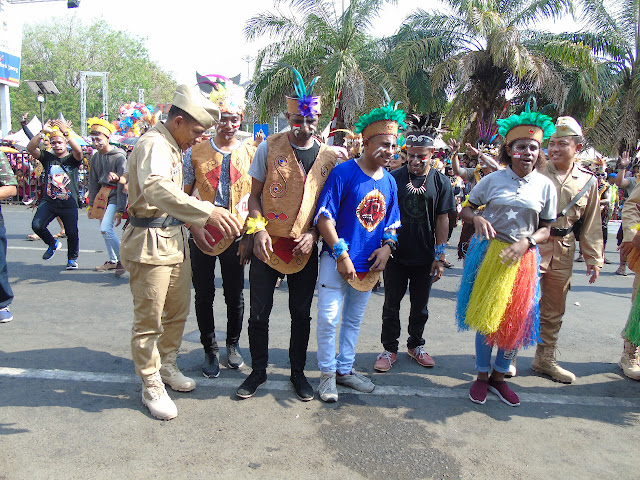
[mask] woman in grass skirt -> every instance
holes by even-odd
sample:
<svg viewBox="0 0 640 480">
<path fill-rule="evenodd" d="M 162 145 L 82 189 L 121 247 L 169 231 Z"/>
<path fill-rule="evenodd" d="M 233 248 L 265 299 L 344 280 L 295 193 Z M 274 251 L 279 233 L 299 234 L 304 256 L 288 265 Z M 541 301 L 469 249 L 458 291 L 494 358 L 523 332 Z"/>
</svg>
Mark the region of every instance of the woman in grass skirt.
<svg viewBox="0 0 640 480">
<path fill-rule="evenodd" d="M 541 146 L 543 141 L 553 134 L 555 127 L 550 117 L 530 111 L 528 105 L 524 112 L 499 121 L 499 133 L 505 140 L 500 150 L 499 161 L 509 167 L 483 178 L 470 193 L 468 206 L 462 210 L 461 219 L 474 225 L 475 234 L 466 257 L 458 299 L 456 314 L 459 330 L 476 329 L 476 369 L 479 375 L 471 388 L 469 396 L 474 403 L 484 404 L 489 390 L 510 406 L 519 406 L 519 397 L 505 384 L 504 377 L 517 350 L 537 343 L 539 326 L 539 257 L 536 244 L 547 241 L 550 232 L 549 227 L 556 217 L 557 199 L 555 189 L 550 180 L 538 172 L 547 164 Z M 492 350 L 495 345 L 498 350 L 492 373 L 489 377 Z M 480 215 L 473 213 L 480 205 L 487 205 Z"/>
</svg>

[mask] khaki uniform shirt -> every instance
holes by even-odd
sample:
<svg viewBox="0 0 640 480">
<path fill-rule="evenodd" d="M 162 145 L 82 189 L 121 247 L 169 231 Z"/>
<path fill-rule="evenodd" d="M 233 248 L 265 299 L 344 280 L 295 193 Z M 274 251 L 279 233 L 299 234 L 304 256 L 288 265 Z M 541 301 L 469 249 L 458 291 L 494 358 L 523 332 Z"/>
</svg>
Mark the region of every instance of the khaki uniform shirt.
<svg viewBox="0 0 640 480">
<path fill-rule="evenodd" d="M 640 222 L 640 183 L 638 183 L 624 203 L 622 211 L 623 242 L 631 242 L 637 232 L 633 227 Z"/>
<path fill-rule="evenodd" d="M 167 214 L 185 222 L 201 227 L 205 225 L 214 208 L 213 204 L 201 201 L 183 192 L 183 176 L 182 151 L 164 124 L 160 123 L 140 138 L 129 158 L 129 215 L 142 218 L 161 217 Z M 188 257 L 185 228 L 181 225 L 159 228 L 134 227 L 129 224 L 124 232 L 120 249 L 122 259 L 141 263 L 159 265 L 170 265 L 183 262 Z"/>
<path fill-rule="evenodd" d="M 580 245 L 587 265 L 602 267 L 604 263 L 603 258 L 603 242 L 597 181 L 589 190 L 563 217 L 559 217 L 551 226 L 555 228 L 568 228 L 575 224 L 579 219 L 583 220 L 580 236 Z M 592 177 L 592 173 L 575 162 L 571 171 L 561 184 L 557 169 L 550 160 L 547 167 L 542 173 L 552 181 L 557 190 L 558 202 L 558 214 L 562 211 Z M 552 262 L 551 268 L 555 269 L 572 268 L 575 245 L 575 236 L 572 232 L 564 237 L 556 237 L 550 236 L 548 242 L 539 246 L 539 250 L 542 258 L 540 265 L 541 269 L 547 269 Z"/>
</svg>

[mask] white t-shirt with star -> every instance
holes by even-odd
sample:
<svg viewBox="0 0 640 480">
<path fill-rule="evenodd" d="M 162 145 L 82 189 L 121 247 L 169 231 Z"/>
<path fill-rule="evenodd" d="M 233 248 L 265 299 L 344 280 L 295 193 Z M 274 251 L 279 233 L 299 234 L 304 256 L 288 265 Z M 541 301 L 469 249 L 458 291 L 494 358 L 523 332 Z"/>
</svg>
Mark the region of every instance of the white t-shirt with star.
<svg viewBox="0 0 640 480">
<path fill-rule="evenodd" d="M 550 179 L 534 170 L 527 176 L 520 178 L 509 166 L 507 169 L 494 172 L 481 179 L 469 195 L 469 202 L 475 206 L 487 205 L 481 215 L 490 222 L 496 231 L 496 238 L 509 243 L 513 243 L 534 233 L 538 228 L 540 221 L 552 222 L 556 220 L 557 210 L 557 194 L 554 186 Z"/>
</svg>

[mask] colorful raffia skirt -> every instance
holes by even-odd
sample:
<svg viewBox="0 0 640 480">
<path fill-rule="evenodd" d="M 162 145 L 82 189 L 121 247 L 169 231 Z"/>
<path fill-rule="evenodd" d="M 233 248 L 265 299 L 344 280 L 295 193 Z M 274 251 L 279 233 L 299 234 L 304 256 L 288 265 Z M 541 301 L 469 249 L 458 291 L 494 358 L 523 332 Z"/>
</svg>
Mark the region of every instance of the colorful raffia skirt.
<svg viewBox="0 0 640 480">
<path fill-rule="evenodd" d="M 626 340 L 637 346 L 640 345 L 640 294 L 636 293 L 628 319 L 627 323 L 622 332 L 622 337 Z"/>
<path fill-rule="evenodd" d="M 517 263 L 506 265 L 502 263 L 498 254 L 510 244 L 496 239 L 488 241 L 474 237 L 467 253 L 457 300 L 456 317 L 459 330 L 474 329 L 486 336 L 488 344 L 509 351 L 537 344 L 539 340 L 539 308 L 540 294 L 539 254 L 537 249 L 527 251 Z"/>
</svg>

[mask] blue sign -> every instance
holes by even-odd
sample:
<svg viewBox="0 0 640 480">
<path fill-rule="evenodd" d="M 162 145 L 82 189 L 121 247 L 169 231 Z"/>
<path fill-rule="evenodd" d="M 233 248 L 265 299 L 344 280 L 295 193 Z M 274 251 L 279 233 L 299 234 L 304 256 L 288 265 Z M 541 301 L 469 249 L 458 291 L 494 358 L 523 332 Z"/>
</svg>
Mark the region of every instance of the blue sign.
<svg viewBox="0 0 640 480">
<path fill-rule="evenodd" d="M 267 123 L 263 124 L 255 123 L 253 126 L 253 130 L 254 140 L 256 139 L 256 135 L 260 132 L 262 132 L 265 138 L 268 137 L 269 133 L 269 124 Z"/>
</svg>

